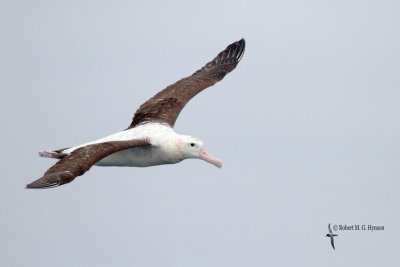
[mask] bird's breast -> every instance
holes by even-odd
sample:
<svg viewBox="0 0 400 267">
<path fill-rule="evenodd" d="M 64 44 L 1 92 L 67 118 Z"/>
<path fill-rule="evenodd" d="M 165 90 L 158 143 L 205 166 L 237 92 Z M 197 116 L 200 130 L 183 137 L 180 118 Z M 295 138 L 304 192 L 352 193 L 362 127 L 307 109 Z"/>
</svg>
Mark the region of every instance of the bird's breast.
<svg viewBox="0 0 400 267">
<path fill-rule="evenodd" d="M 176 155 L 167 151 L 161 147 L 149 146 L 151 147 L 140 147 L 123 150 L 110 155 L 96 163 L 97 166 L 115 166 L 138 167 L 145 167 L 157 165 L 178 163 L 182 160 Z"/>
</svg>

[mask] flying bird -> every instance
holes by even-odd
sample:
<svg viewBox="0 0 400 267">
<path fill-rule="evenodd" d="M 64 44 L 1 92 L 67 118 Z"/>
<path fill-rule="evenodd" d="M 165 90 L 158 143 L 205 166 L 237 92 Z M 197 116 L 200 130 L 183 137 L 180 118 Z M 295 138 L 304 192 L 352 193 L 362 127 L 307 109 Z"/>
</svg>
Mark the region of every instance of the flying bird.
<svg viewBox="0 0 400 267">
<path fill-rule="evenodd" d="M 329 233 L 325 235 L 327 236 L 325 237 L 330 237 L 332 247 L 334 248 L 332 249 L 335 249 L 334 242 L 334 237 L 339 235 L 335 234 L 334 235 L 331 229 L 330 224 L 328 226 Z"/>
<path fill-rule="evenodd" d="M 164 89 L 141 105 L 135 113 L 130 126 L 124 130 L 103 138 L 73 147 L 51 151 L 39 152 L 39 156 L 58 159 L 57 163 L 47 170 L 42 177 L 26 186 L 32 189 L 56 187 L 70 182 L 87 172 L 93 165 L 102 166 L 119 166 L 144 167 L 165 164 L 173 164 L 189 158 L 201 159 L 218 167 L 222 168 L 222 162 L 209 154 L 205 149 L 203 143 L 200 139 L 191 136 L 177 134 L 173 129 L 176 119 L 189 100 L 203 90 L 213 85 L 222 79 L 237 66 L 245 51 L 245 40 L 243 39 L 231 44 L 211 61 L 190 76 L 182 79 Z"/>
</svg>

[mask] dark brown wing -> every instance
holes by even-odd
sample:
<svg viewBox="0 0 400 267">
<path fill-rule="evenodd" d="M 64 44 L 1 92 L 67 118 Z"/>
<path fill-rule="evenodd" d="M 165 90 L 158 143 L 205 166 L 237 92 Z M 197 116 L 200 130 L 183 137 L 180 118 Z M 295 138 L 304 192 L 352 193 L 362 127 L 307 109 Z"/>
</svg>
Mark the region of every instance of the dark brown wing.
<svg viewBox="0 0 400 267">
<path fill-rule="evenodd" d="M 334 243 L 334 239 L 335 238 L 331 237 L 331 244 L 333 248 L 334 250 L 335 248 Z"/>
<path fill-rule="evenodd" d="M 168 123 L 172 128 L 180 112 L 190 99 L 203 90 L 223 79 L 223 77 L 234 69 L 244 54 L 245 46 L 245 40 L 241 38 L 241 40 L 231 44 L 214 59 L 192 75 L 182 79 L 166 88 L 158 93 L 139 107 L 134 116 L 131 124 L 128 129 L 132 128 L 141 123 L 148 121 L 154 121 Z"/>
<path fill-rule="evenodd" d="M 56 187 L 72 181 L 78 176 L 82 175 L 91 168 L 94 164 L 107 156 L 119 151 L 130 148 L 150 145 L 150 143 L 145 140 L 131 140 L 127 141 L 115 141 L 89 145 L 75 150 L 68 155 L 61 159 L 49 169 L 45 173 L 43 177 L 27 185 L 26 188 L 35 189 Z"/>
</svg>

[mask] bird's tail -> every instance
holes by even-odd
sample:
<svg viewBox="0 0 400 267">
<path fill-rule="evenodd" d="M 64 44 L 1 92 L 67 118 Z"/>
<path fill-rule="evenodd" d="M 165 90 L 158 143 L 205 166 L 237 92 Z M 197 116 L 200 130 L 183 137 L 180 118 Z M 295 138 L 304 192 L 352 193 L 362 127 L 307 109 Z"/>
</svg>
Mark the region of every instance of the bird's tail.
<svg viewBox="0 0 400 267">
<path fill-rule="evenodd" d="M 44 157 L 51 158 L 60 159 L 64 158 L 67 154 L 62 152 L 67 149 L 69 148 L 63 148 L 65 149 L 61 149 L 53 151 L 49 151 L 45 150 L 46 151 L 39 152 L 39 156 Z"/>
</svg>

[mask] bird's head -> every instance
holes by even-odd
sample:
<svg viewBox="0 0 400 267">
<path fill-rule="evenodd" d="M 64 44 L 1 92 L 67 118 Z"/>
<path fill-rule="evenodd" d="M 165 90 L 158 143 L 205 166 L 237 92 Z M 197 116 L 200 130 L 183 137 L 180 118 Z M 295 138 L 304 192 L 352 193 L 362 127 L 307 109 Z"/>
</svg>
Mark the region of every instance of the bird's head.
<svg viewBox="0 0 400 267">
<path fill-rule="evenodd" d="M 186 158 L 194 158 L 201 159 L 214 165 L 221 169 L 222 166 L 222 162 L 209 154 L 208 153 L 205 149 L 203 143 L 200 139 L 194 137 L 188 136 L 182 136 L 181 140 L 179 140 L 180 146 L 180 151 L 183 157 Z"/>
</svg>

